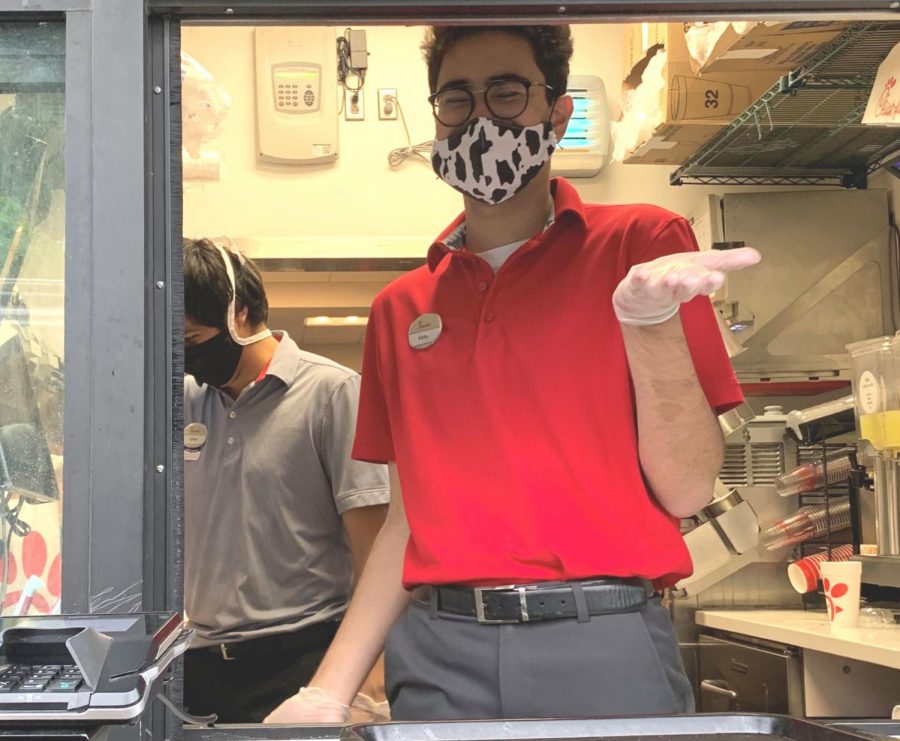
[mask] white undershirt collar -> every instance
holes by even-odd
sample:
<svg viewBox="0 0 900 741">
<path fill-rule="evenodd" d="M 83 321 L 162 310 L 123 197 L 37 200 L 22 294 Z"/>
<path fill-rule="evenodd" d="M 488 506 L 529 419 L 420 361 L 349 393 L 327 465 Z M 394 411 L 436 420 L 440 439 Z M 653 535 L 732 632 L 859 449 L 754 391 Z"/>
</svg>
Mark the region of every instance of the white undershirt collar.
<svg viewBox="0 0 900 741">
<path fill-rule="evenodd" d="M 487 262 L 495 274 L 510 256 L 529 239 L 525 239 L 498 246 L 476 254 Z M 444 241 L 447 247 L 455 252 L 464 249 L 465 233 L 465 222 L 463 221 Z M 546 231 L 554 222 L 555 215 L 552 210 L 542 231 Z"/>
</svg>

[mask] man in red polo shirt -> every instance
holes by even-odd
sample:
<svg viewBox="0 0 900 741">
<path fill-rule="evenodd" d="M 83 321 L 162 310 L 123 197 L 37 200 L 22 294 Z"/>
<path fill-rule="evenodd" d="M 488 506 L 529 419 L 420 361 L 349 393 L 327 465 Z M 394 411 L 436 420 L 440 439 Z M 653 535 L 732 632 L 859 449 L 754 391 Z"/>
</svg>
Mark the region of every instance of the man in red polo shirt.
<svg viewBox="0 0 900 741">
<path fill-rule="evenodd" d="M 429 248 L 427 265 L 393 282 L 373 303 L 368 332 L 354 458 L 390 463 L 392 496 L 389 513 L 337 638 L 310 684 L 269 716 L 269 721 L 340 720 L 369 667 L 386 643 L 386 683 L 394 719 L 628 715 L 692 711 L 692 690 L 682 670 L 675 635 L 657 592 L 692 571 L 678 522 L 709 502 L 724 451 L 716 416 L 742 401 L 708 298 L 724 281 L 723 272 L 753 264 L 760 257 L 753 249 L 701 253 L 685 220 L 657 207 L 585 205 L 567 181 L 549 178 L 549 157 L 564 132 L 574 104 L 565 94 L 571 45 L 568 27 L 435 28 L 425 43 L 436 128 L 432 163 L 437 174 L 464 195 L 464 211 Z"/>
</svg>

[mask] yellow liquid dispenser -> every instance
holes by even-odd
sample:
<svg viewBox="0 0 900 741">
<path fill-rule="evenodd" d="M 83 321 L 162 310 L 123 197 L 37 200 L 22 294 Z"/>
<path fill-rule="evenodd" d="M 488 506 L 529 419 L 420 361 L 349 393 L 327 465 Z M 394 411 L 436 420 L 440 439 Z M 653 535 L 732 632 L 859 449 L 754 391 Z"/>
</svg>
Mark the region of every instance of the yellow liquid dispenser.
<svg viewBox="0 0 900 741">
<path fill-rule="evenodd" d="M 893 336 L 886 336 L 847 345 L 852 361 L 852 380 L 858 429 L 861 437 L 869 442 L 878 452 L 900 450 L 900 354 L 897 338 Z"/>
<path fill-rule="evenodd" d="M 868 414 L 859 414 L 859 427 L 860 437 L 869 441 L 873 447 L 880 451 L 885 450 L 900 449 L 900 411 L 894 410 Z"/>
<path fill-rule="evenodd" d="M 874 475 L 875 535 L 878 556 L 900 560 L 900 337 L 894 335 L 847 345 L 852 361 L 852 378 L 857 425 L 861 438 L 868 441 L 876 451 L 871 460 Z"/>
</svg>

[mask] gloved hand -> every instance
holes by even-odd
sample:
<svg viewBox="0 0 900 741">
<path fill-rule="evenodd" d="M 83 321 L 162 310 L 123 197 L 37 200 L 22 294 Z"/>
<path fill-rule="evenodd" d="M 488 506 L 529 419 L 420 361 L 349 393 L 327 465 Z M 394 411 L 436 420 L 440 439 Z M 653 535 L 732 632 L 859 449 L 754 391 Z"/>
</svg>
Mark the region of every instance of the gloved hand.
<svg viewBox="0 0 900 741">
<path fill-rule="evenodd" d="M 622 324 L 641 326 L 657 324 L 667 321 L 677 313 L 680 305 L 701 294 L 710 295 L 723 285 L 726 272 L 737 270 L 757 263 L 761 258 L 760 253 L 753 248 L 745 247 L 737 249 L 679 253 L 664 256 L 651 261 L 633 266 L 613 293 L 613 305 L 617 317 Z"/>
<path fill-rule="evenodd" d="M 319 687 L 302 687 L 297 694 L 287 699 L 267 716 L 263 722 L 268 724 L 281 723 L 346 723 L 349 715 L 349 707 L 342 703 L 329 697 Z"/>
<path fill-rule="evenodd" d="M 349 723 L 360 723 L 381 722 L 390 720 L 390 709 L 387 701 L 376 702 L 374 699 L 363 693 L 358 693 L 351 704 L 349 714 Z"/>
</svg>

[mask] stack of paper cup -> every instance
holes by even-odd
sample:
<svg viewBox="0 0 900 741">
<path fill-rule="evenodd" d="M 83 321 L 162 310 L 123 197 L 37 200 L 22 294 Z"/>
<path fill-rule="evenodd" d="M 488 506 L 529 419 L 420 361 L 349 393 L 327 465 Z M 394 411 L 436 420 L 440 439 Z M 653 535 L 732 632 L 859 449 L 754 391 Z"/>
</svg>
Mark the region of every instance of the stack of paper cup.
<svg viewBox="0 0 900 741">
<path fill-rule="evenodd" d="M 853 554 L 853 546 L 848 544 L 832 549 L 831 554 L 826 551 L 805 557 L 788 565 L 787 572 L 790 582 L 797 592 L 804 593 L 814 591 L 820 578 L 820 564 L 824 561 L 840 562 L 849 560 Z"/>
<path fill-rule="evenodd" d="M 849 561 L 840 563 L 830 562 L 821 562 L 820 568 L 830 622 L 832 630 L 857 627 L 859 612 L 862 563 L 858 561 Z"/>
</svg>

